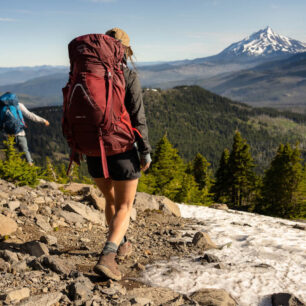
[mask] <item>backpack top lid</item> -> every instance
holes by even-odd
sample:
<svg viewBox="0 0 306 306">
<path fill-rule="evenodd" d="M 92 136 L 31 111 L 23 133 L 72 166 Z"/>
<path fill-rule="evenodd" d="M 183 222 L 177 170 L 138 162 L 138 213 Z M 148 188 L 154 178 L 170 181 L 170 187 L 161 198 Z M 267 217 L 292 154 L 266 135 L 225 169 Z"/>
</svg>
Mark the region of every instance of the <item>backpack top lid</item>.
<svg viewBox="0 0 306 306">
<path fill-rule="evenodd" d="M 89 34 L 81 36 L 74 39 L 69 43 L 68 47 L 70 62 L 79 63 L 84 63 L 96 65 L 100 65 L 102 63 L 109 67 L 116 65 L 122 61 L 124 57 L 124 47 L 119 40 L 104 34 Z"/>
<path fill-rule="evenodd" d="M 10 92 L 7 92 L 1 96 L 0 97 L 0 105 L 4 106 L 5 105 L 14 105 L 14 106 L 18 105 L 18 99 L 16 95 Z"/>
</svg>

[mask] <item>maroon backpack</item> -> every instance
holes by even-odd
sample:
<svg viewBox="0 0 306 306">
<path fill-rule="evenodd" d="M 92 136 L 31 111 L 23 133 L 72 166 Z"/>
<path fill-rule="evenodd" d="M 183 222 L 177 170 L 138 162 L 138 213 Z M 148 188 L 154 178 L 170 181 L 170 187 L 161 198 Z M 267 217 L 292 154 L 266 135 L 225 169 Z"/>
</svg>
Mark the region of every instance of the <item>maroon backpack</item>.
<svg viewBox="0 0 306 306">
<path fill-rule="evenodd" d="M 76 159 L 77 153 L 92 156 L 101 156 L 104 175 L 105 179 L 109 177 L 106 156 L 117 154 L 132 149 L 135 138 L 129 115 L 124 105 L 125 91 L 125 81 L 123 73 L 123 66 L 124 48 L 119 41 L 109 36 L 101 34 L 90 34 L 82 36 L 76 38 L 70 42 L 68 48 L 71 67 L 69 82 L 63 90 L 64 101 L 63 106 L 62 131 L 71 149 L 70 163 L 68 169 L 68 174 L 70 169 L 72 161 Z"/>
</svg>

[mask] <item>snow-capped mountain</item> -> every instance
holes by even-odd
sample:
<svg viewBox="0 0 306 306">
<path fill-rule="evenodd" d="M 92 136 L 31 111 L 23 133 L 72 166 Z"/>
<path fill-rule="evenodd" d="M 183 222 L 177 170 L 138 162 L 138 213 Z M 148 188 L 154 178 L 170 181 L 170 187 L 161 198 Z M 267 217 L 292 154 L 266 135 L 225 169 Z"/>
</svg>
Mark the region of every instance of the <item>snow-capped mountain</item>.
<svg viewBox="0 0 306 306">
<path fill-rule="evenodd" d="M 301 42 L 297 40 L 292 39 L 282 35 L 276 34 L 269 26 L 255 33 L 238 42 L 234 43 L 222 51 L 218 56 L 245 56 L 268 57 L 278 55 L 289 55 L 304 52 L 306 52 L 306 43 Z"/>
</svg>

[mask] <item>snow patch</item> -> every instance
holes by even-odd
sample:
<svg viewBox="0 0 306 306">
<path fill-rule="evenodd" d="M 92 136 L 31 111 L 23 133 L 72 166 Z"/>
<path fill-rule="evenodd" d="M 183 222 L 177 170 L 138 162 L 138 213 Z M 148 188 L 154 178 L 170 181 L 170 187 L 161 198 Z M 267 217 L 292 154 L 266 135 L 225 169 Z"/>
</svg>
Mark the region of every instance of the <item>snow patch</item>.
<svg viewBox="0 0 306 306">
<path fill-rule="evenodd" d="M 253 34 L 238 42 L 231 45 L 223 51 L 222 50 L 221 54 L 226 55 L 241 55 L 245 54 L 251 56 L 263 56 L 270 55 L 274 53 L 294 54 L 302 52 L 306 52 L 306 44 L 296 40 L 275 33 L 269 26 L 265 29 L 257 32 Z M 270 51 L 272 47 L 273 52 Z"/>
<path fill-rule="evenodd" d="M 142 279 L 152 285 L 168 287 L 178 292 L 189 293 L 204 288 L 224 288 L 238 300 L 240 306 L 266 306 L 271 305 L 269 296 L 274 293 L 283 292 L 292 293 L 302 300 L 306 301 L 306 254 L 305 231 L 293 228 L 297 222 L 244 212 L 230 210 L 226 211 L 218 210 L 205 207 L 186 205 L 180 204 L 182 217 L 189 218 L 194 218 L 205 221 L 205 225 L 198 229 L 207 232 L 215 244 L 222 245 L 231 241 L 231 245 L 220 250 L 210 250 L 206 253 L 216 255 L 225 266 L 222 270 L 214 267 L 215 264 L 202 264 L 191 258 L 173 258 L 168 262 L 158 262 L 147 266 Z"/>
</svg>

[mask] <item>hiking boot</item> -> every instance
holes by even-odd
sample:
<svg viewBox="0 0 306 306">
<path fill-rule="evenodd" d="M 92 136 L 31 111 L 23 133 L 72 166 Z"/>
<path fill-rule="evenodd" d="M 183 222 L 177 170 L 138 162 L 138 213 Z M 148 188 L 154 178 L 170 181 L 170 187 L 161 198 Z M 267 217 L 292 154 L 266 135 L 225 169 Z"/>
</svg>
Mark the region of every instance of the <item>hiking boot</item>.
<svg viewBox="0 0 306 306">
<path fill-rule="evenodd" d="M 95 266 L 93 270 L 98 274 L 107 276 L 109 278 L 115 280 L 121 280 L 121 273 L 119 269 L 118 265 L 115 260 L 115 258 L 117 254 L 115 253 L 110 253 L 106 255 L 101 255 L 98 262 Z"/>
<path fill-rule="evenodd" d="M 120 246 L 119 246 L 117 254 L 117 258 L 122 260 L 130 256 L 132 252 L 132 244 L 128 241 L 127 241 L 124 243 Z"/>
</svg>

